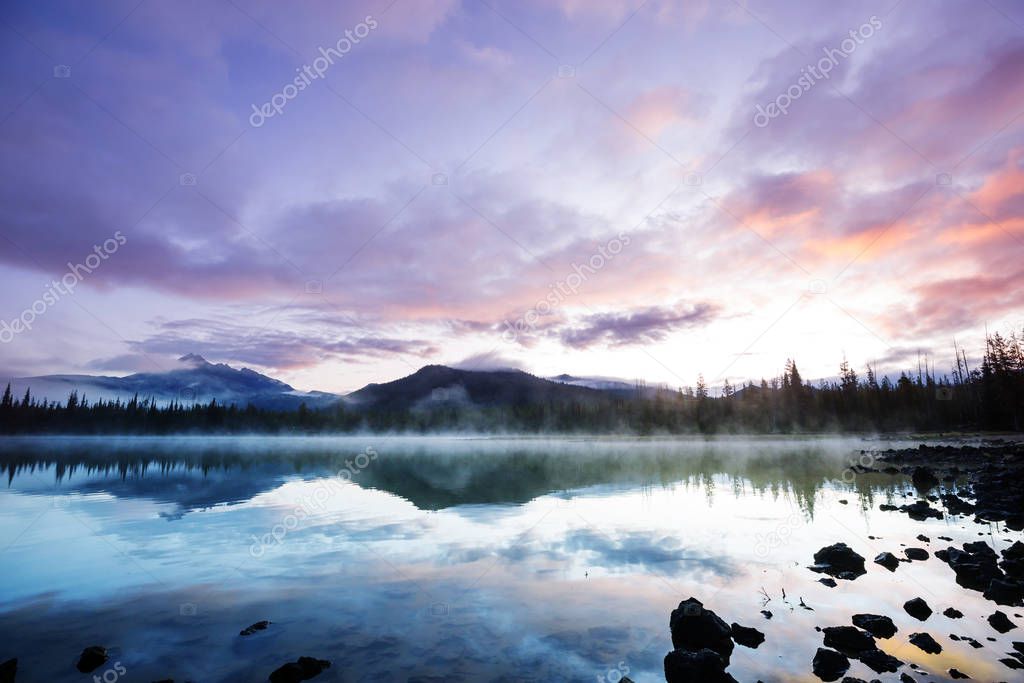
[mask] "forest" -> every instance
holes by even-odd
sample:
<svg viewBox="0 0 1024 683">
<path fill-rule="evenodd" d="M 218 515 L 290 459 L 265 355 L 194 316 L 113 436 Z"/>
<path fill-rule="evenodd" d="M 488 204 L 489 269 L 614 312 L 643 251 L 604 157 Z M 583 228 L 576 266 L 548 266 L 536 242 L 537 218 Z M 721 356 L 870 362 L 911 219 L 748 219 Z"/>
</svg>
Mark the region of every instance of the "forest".
<svg viewBox="0 0 1024 683">
<path fill-rule="evenodd" d="M 160 402 L 147 398 L 91 402 L 73 391 L 65 402 L 36 400 L 28 389 L 22 397 L 13 396 L 9 383 L 0 402 L 0 433 L 123 434 L 223 433 L 307 434 L 320 433 L 420 433 L 443 432 L 536 434 L 543 433 L 622 434 L 806 433 L 1020 431 L 1024 425 L 1024 334 L 988 335 L 980 365 L 971 368 L 964 350 L 955 347 L 956 359 L 949 372 L 939 375 L 929 366 L 879 379 L 870 365 L 860 375 L 843 360 L 836 379 L 805 383 L 794 360 L 788 360 L 780 376 L 734 387 L 728 382 L 713 396 L 701 376 L 695 387 L 644 393 L 639 386 L 635 397 L 612 396 L 591 402 L 550 402 L 474 407 L 448 405 L 431 408 L 358 410 L 341 402 L 328 408 L 277 411 L 233 404 Z"/>
</svg>

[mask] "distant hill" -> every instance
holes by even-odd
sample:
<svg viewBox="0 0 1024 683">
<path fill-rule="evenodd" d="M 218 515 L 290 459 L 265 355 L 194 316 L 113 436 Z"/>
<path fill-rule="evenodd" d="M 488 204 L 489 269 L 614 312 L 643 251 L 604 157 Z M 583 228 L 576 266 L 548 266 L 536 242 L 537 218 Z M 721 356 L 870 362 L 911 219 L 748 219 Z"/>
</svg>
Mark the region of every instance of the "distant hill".
<svg viewBox="0 0 1024 683">
<path fill-rule="evenodd" d="M 405 410 L 446 406 L 480 407 L 525 405 L 553 403 L 593 403 L 606 402 L 611 398 L 608 393 L 588 387 L 576 386 L 540 378 L 519 370 L 475 371 L 462 370 L 440 365 L 429 365 L 406 377 L 384 384 L 371 384 L 344 397 L 345 404 L 354 408 L 373 410 Z"/>
<path fill-rule="evenodd" d="M 72 390 L 91 399 L 117 399 L 127 400 L 137 395 L 141 399 L 152 398 L 159 403 L 179 402 L 189 404 L 195 402 L 206 403 L 213 399 L 223 404 L 252 405 L 265 409 L 294 410 L 304 401 L 309 408 L 323 407 L 337 402 L 341 396 L 324 392 L 300 392 L 288 384 L 246 368 L 236 369 L 224 363 L 212 364 L 197 354 L 188 354 L 178 359 L 178 365 L 166 372 L 152 373 L 138 373 L 122 377 L 81 375 L 53 375 L 19 378 L 11 384 L 18 396 L 29 387 L 35 396 L 63 402 Z"/>
</svg>

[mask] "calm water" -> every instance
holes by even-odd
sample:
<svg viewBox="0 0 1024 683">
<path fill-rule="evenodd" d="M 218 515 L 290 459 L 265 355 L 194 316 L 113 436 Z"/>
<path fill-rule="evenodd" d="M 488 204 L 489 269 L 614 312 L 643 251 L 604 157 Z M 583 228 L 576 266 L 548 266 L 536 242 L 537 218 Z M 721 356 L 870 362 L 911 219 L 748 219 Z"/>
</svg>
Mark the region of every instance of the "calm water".
<svg viewBox="0 0 1024 683">
<path fill-rule="evenodd" d="M 1022 535 L 961 518 L 915 522 L 902 514 L 878 511 L 880 502 L 903 502 L 913 486 L 901 476 L 843 474 L 860 449 L 879 445 L 857 440 L 724 440 L 719 441 L 322 438 L 29 439 L 0 441 L 0 460 L 9 482 L 0 495 L 0 660 L 19 657 L 19 681 L 92 681 L 73 667 L 82 648 L 96 643 L 112 649 L 109 664 L 94 672 L 110 681 L 263 681 L 277 666 L 305 655 L 332 660 L 334 666 L 315 681 L 616 681 L 625 670 L 634 681 L 663 681 L 662 658 L 670 648 L 669 612 L 691 594 L 728 621 L 759 627 L 768 639 L 757 651 L 737 647 L 729 670 L 740 681 L 813 681 L 809 664 L 822 639 L 814 627 L 845 624 L 856 611 L 889 614 L 901 630 L 883 649 L 943 680 L 952 665 L 980 680 L 1013 680 L 1015 674 L 998 662 L 1021 630 L 999 637 L 983 620 L 996 606 L 954 584 L 952 571 L 937 559 L 901 565 L 894 575 L 869 560 L 886 549 L 902 557 L 902 544 L 942 549 L 941 534 L 960 542 L 986 539 L 999 550 Z M 815 549 L 842 540 L 869 559 L 867 575 L 829 590 L 807 568 Z M 911 632 L 929 631 L 945 647 L 941 656 L 928 655 L 906 642 Z M 903 613 L 902 602 L 920 595 L 937 612 L 923 625 Z M 268 630 L 243 639 L 238 630 L 264 618 L 274 622 Z M 950 633 L 972 636 L 986 644 L 981 651 L 948 639 Z M 967 615 L 954 623 L 940 613 L 952 604 Z M 855 661 L 848 676 L 878 677 Z M 930 545 L 913 540 L 921 532 L 933 538 Z"/>
</svg>

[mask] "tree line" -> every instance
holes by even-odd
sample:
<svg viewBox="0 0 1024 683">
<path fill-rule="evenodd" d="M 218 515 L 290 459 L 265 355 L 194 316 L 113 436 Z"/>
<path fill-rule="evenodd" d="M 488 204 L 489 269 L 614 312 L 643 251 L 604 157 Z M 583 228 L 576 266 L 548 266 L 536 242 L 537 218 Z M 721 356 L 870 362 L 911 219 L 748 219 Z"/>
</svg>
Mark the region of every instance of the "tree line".
<svg viewBox="0 0 1024 683">
<path fill-rule="evenodd" d="M 133 434 L 213 433 L 422 433 L 452 431 L 500 433 L 634 433 L 643 434 L 937 431 L 1021 431 L 1024 426 L 1024 335 L 987 335 L 982 362 L 972 368 L 963 350 L 955 346 L 956 360 L 949 372 L 939 375 L 929 365 L 879 379 L 870 365 L 860 375 L 843 359 L 836 379 L 805 383 L 794 360 L 788 360 L 780 376 L 735 386 L 726 381 L 719 395 L 712 396 L 702 376 L 694 388 L 637 393 L 637 397 L 622 397 L 584 403 L 552 402 L 490 407 L 441 406 L 429 409 L 397 410 L 356 410 L 344 404 L 313 410 L 304 404 L 294 411 L 271 410 L 216 402 L 186 404 L 178 401 L 162 404 L 148 397 L 91 401 L 73 390 L 65 402 L 39 400 L 28 389 L 22 397 L 14 397 L 9 383 L 0 401 L 0 433 Z"/>
</svg>

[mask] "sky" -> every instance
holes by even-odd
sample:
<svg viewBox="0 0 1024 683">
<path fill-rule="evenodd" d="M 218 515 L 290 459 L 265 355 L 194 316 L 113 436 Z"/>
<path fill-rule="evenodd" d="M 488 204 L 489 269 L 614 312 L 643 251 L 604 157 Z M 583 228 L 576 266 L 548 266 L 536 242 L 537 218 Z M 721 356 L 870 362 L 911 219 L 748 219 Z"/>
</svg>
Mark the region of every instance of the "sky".
<svg viewBox="0 0 1024 683">
<path fill-rule="evenodd" d="M 122 374 L 170 370 L 186 352 L 271 374 L 301 389 L 344 391 L 406 375 L 429 363 L 635 379 L 677 387 L 774 377 L 793 356 L 805 378 L 834 376 L 844 356 L 856 370 L 916 368 L 920 357 L 948 371 L 955 341 L 976 362 L 986 330 L 1007 332 L 1024 328 L 1024 5 L 1008 0 L 838 3 L 746 0 L 390 0 L 284 3 L 267 0 L 113 0 L 97 3 L 23 1 L 0 7 L 0 371 L 12 377 L 54 373 Z"/>
</svg>

